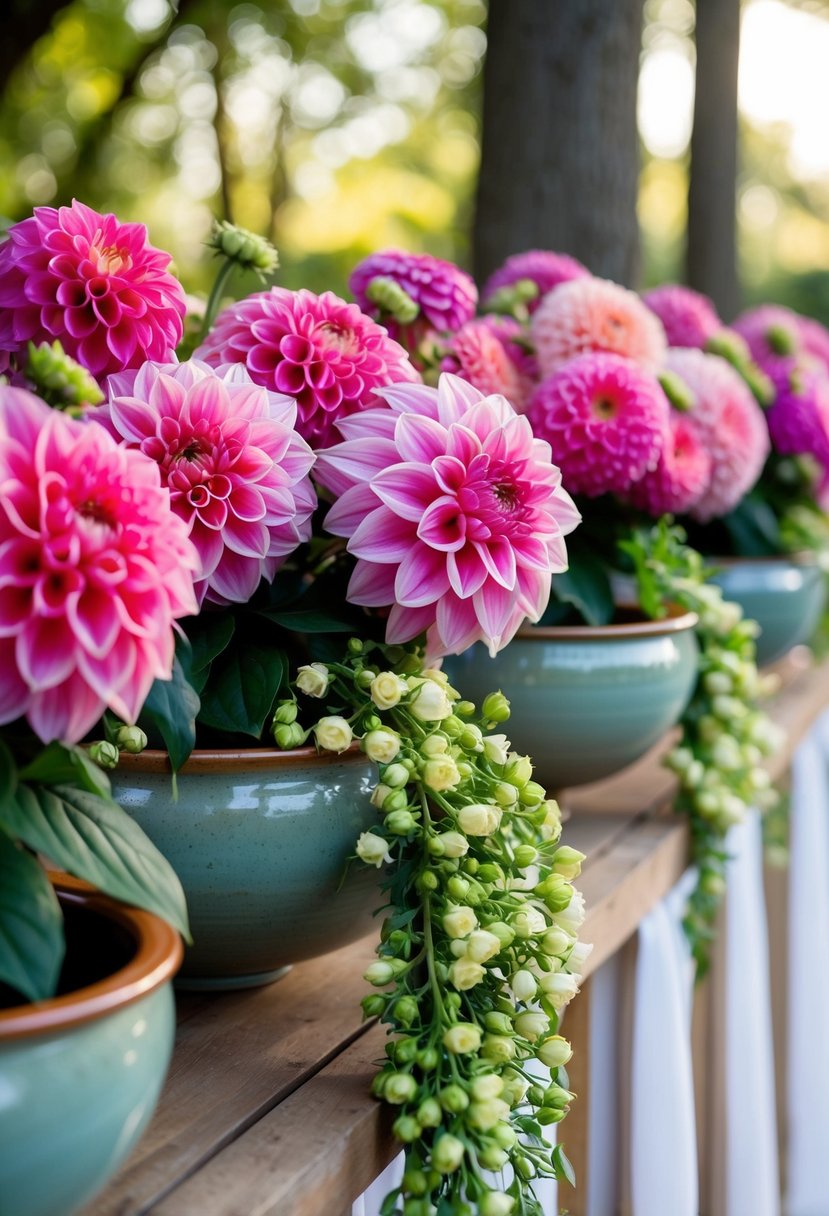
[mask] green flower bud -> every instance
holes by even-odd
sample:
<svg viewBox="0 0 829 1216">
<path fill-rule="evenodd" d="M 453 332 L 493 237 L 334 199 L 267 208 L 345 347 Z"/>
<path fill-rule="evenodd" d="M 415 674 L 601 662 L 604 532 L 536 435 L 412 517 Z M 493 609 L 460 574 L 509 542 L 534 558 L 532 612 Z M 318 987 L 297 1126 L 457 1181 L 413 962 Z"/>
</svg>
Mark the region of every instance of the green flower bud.
<svg viewBox="0 0 829 1216">
<path fill-rule="evenodd" d="M 488 1034 L 484 1038 L 481 1048 L 481 1054 L 484 1059 L 499 1063 L 507 1063 L 515 1057 L 516 1047 L 514 1039 L 507 1035 L 498 1035 Z"/>
<path fill-rule="evenodd" d="M 435 1128 L 441 1125 L 443 1117 L 443 1113 L 439 1103 L 435 1098 L 428 1098 L 421 1103 L 417 1110 L 416 1117 L 419 1124 L 422 1128 Z"/>
<path fill-rule="evenodd" d="M 536 1084 L 531 1086 L 527 1093 L 527 1100 L 535 1107 L 542 1106 L 545 1094 L 545 1090 L 541 1086 Z"/>
<path fill-rule="evenodd" d="M 544 1095 L 543 1106 L 559 1110 L 566 1110 L 574 1099 L 575 1095 L 563 1087 L 555 1085 L 549 1086 Z"/>
<path fill-rule="evenodd" d="M 416 1118 L 408 1114 L 401 1115 L 392 1123 L 392 1130 L 396 1138 L 403 1143 L 411 1143 L 415 1141 L 420 1137 L 422 1129 Z M 388 1102 L 388 1087 L 385 1096 Z"/>
<path fill-rule="evenodd" d="M 531 778 L 533 770 L 532 762 L 528 756 L 522 756 L 514 755 L 507 764 L 504 771 L 504 779 L 521 790 Z"/>
<path fill-rule="evenodd" d="M 364 648 L 364 644 L 361 639 L 354 637 L 348 638 L 347 649 L 350 654 L 355 656 L 362 655 Z"/>
<path fill-rule="evenodd" d="M 429 1188 L 427 1176 L 424 1171 L 416 1169 L 410 1169 L 405 1171 L 401 1182 L 401 1189 L 404 1194 L 419 1196 L 427 1194 Z"/>
<path fill-rule="evenodd" d="M 512 1160 L 513 1167 L 521 1179 L 525 1181 L 529 1181 L 533 1179 L 537 1173 L 534 1165 L 530 1159 L 523 1155 L 513 1155 Z"/>
<path fill-rule="evenodd" d="M 414 1078 L 408 1073 L 395 1072 L 387 1074 L 386 1081 L 383 1092 L 383 1096 L 388 1103 L 399 1105 L 412 1100 L 417 1092 L 417 1084 Z"/>
<path fill-rule="evenodd" d="M 362 690 L 369 689 L 374 680 L 375 676 L 374 670 L 365 668 L 356 672 L 354 679 L 357 687 Z"/>
<path fill-rule="evenodd" d="M 470 888 L 470 884 L 468 880 L 459 875 L 454 875 L 447 881 L 447 893 L 454 899 L 461 900 L 465 900 Z"/>
<path fill-rule="evenodd" d="M 416 1000 L 410 996 L 404 996 L 398 1000 L 394 1006 L 394 1015 L 397 1021 L 403 1026 L 408 1027 L 418 1018 L 418 1006 Z"/>
<path fill-rule="evenodd" d="M 99 386 L 86 369 L 65 353 L 60 342 L 56 340 L 50 344 L 45 342 L 37 346 L 30 342 L 27 351 L 26 378 L 41 398 L 54 407 L 67 410 L 74 414 L 83 413 L 82 407 L 98 404 L 105 397 Z"/>
<path fill-rule="evenodd" d="M 425 1072 L 433 1071 L 436 1068 L 439 1061 L 439 1054 L 436 1048 L 432 1047 L 428 1047 L 419 1050 L 416 1056 L 416 1061 L 419 1067 Z"/>
<path fill-rule="evenodd" d="M 417 827 L 417 822 L 411 811 L 407 810 L 397 810 L 388 815 L 385 821 L 386 828 L 394 835 L 405 836 L 410 834 Z"/>
<path fill-rule="evenodd" d="M 416 319 L 420 311 L 419 305 L 396 280 L 390 277 L 377 275 L 373 277 L 366 286 L 365 293 L 368 300 L 377 306 L 379 310 L 386 313 L 401 325 L 409 325 Z"/>
<path fill-rule="evenodd" d="M 695 394 L 680 376 L 668 370 L 663 370 L 658 373 L 658 380 L 664 392 L 674 409 L 681 413 L 686 413 L 691 411 L 695 408 L 697 403 Z"/>
<path fill-rule="evenodd" d="M 550 1107 L 543 1107 L 536 1111 L 535 1117 L 540 1124 L 545 1126 L 555 1124 L 563 1120 L 567 1112 Z"/>
<path fill-rule="evenodd" d="M 389 787 L 395 789 L 401 788 L 407 784 L 410 778 L 410 774 L 408 768 L 402 763 L 396 762 L 389 765 L 381 773 L 383 783 Z"/>
<path fill-rule="evenodd" d="M 475 713 L 475 705 L 471 701 L 465 700 L 460 700 L 455 705 L 454 710 L 455 714 L 464 717 L 469 717 Z"/>
<path fill-rule="evenodd" d="M 284 750 L 292 749 L 300 746 L 306 742 L 307 734 L 298 723 L 294 722 L 289 724 L 281 723 L 274 728 L 273 733 L 275 741 L 278 747 Z"/>
<path fill-rule="evenodd" d="M 557 848 L 552 861 L 552 867 L 555 874 L 560 875 L 569 881 L 575 878 L 581 873 L 581 864 L 585 859 L 585 855 L 579 851 L 563 844 Z"/>
<path fill-rule="evenodd" d="M 491 933 L 498 938 L 502 949 L 511 945 L 515 938 L 515 933 L 509 925 L 502 921 L 495 921 L 485 925 L 485 928 Z"/>
<path fill-rule="evenodd" d="M 372 994 L 365 997 L 361 1002 L 361 1007 L 366 1018 L 381 1016 L 385 1010 L 387 1001 L 385 997 L 379 994 Z"/>
<path fill-rule="evenodd" d="M 386 960 L 379 960 L 372 963 L 363 974 L 363 978 L 368 982 L 375 986 L 381 987 L 391 982 L 395 973 L 390 961 Z"/>
<path fill-rule="evenodd" d="M 417 880 L 417 886 L 422 891 L 434 891 L 438 889 L 439 885 L 439 878 L 430 870 L 425 870 L 419 876 Z"/>
<path fill-rule="evenodd" d="M 493 796 L 496 803 L 501 807 L 506 809 L 513 806 L 517 803 L 519 795 L 519 791 L 516 786 L 508 782 L 499 782 L 495 787 L 493 791 Z"/>
<path fill-rule="evenodd" d="M 114 741 L 117 747 L 130 754 L 139 754 L 148 746 L 148 738 L 144 731 L 137 726 L 123 725 L 116 731 Z"/>
<path fill-rule="evenodd" d="M 524 869 L 534 864 L 538 858 L 538 852 L 532 845 L 524 844 L 517 847 L 514 851 L 514 859 L 516 864 L 520 869 Z"/>
<path fill-rule="evenodd" d="M 482 706 L 482 715 L 486 720 L 497 723 L 506 721 L 510 715 L 510 702 L 503 693 L 499 691 L 487 695 L 484 699 Z"/>
<path fill-rule="evenodd" d="M 119 748 L 113 743 L 106 741 L 96 741 L 89 746 L 88 753 L 90 759 L 104 769 L 113 769 L 117 766 L 120 755 Z"/>
<path fill-rule="evenodd" d="M 517 1141 L 517 1135 L 511 1126 L 506 1122 L 501 1122 L 492 1129 L 492 1136 L 501 1148 L 508 1149 L 513 1148 Z"/>
<path fill-rule="evenodd" d="M 519 796 L 520 803 L 524 806 L 530 807 L 543 802 L 546 797 L 546 792 L 542 786 L 538 783 L 533 781 L 528 781 L 521 790 Z"/>
<path fill-rule="evenodd" d="M 418 1050 L 416 1038 L 404 1038 L 397 1039 L 394 1045 L 394 1060 L 396 1064 L 407 1065 L 414 1063 Z"/>
<path fill-rule="evenodd" d="M 431 1154 L 431 1165 L 441 1174 L 449 1174 L 458 1169 L 463 1160 L 465 1151 L 463 1143 L 456 1137 L 448 1133 L 440 1137 L 433 1146 Z"/>
<path fill-rule="evenodd" d="M 479 1149 L 477 1153 L 477 1159 L 482 1168 L 497 1171 L 501 1170 L 508 1161 L 508 1156 L 507 1152 L 500 1148 L 496 1143 L 492 1142 Z"/>
<path fill-rule="evenodd" d="M 262 278 L 274 273 L 280 263 L 277 251 L 267 239 L 245 229 L 225 221 L 215 221 L 213 232 L 207 244 L 229 260 L 235 263 L 244 269 L 252 270 Z"/>
<path fill-rule="evenodd" d="M 272 725 L 274 728 L 280 724 L 290 725 L 296 721 L 298 712 L 296 703 L 292 700 L 279 702 L 273 716 Z"/>
<path fill-rule="evenodd" d="M 462 1114 L 469 1105 L 469 1098 L 465 1090 L 457 1084 L 451 1084 L 440 1090 L 438 1097 L 439 1103 L 444 1110 L 452 1114 Z"/>
</svg>

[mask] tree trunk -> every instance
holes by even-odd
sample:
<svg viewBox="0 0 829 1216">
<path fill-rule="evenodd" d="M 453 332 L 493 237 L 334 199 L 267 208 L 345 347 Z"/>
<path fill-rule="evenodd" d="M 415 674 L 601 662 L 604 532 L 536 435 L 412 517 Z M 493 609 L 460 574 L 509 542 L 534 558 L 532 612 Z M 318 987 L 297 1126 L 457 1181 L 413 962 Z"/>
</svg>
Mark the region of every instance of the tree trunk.
<svg viewBox="0 0 829 1216">
<path fill-rule="evenodd" d="M 686 267 L 688 284 L 711 297 L 724 319 L 731 320 L 740 307 L 736 252 L 737 97 L 740 24 L 740 0 L 696 0 L 696 51 L 697 57 L 693 131 L 691 142 L 691 170 L 688 200 L 688 233 Z"/>
<path fill-rule="evenodd" d="M 482 159 L 478 190 L 474 251 L 476 274 L 485 278 L 508 254 L 530 248 L 546 248 L 568 253 L 584 261 L 594 273 L 631 285 L 636 281 L 639 263 L 639 237 L 636 213 L 639 155 L 636 110 L 643 0 L 490 0 L 484 84 Z"/>
</svg>

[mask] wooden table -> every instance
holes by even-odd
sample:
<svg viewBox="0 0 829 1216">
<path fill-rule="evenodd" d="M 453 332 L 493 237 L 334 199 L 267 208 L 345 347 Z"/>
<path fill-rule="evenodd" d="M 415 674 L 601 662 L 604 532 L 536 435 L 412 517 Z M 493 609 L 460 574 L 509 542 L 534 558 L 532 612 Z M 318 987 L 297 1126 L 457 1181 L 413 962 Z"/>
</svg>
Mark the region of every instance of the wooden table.
<svg viewBox="0 0 829 1216">
<path fill-rule="evenodd" d="M 346 1216 L 357 1197 L 396 1154 L 387 1111 L 367 1094 L 375 1063 L 382 1054 L 386 1028 L 362 1022 L 359 1002 L 369 989 L 360 976 L 374 954 L 372 937 L 345 949 L 294 968 L 286 977 L 268 988 L 209 996 L 180 996 L 178 1036 L 169 1077 L 158 1109 L 144 1137 L 115 1180 L 82 1216 Z M 565 842 L 589 854 L 579 883 L 590 911 L 581 937 L 595 946 L 585 971 L 587 976 L 632 938 L 642 917 L 672 889 L 688 864 L 688 824 L 669 812 L 674 780 L 660 767 L 658 751 L 618 778 L 581 790 L 569 800 L 574 812 L 565 828 Z M 794 746 L 829 699 L 829 664 L 814 668 L 795 656 L 783 669 L 784 685 L 771 707 L 774 718 L 789 730 L 788 743 L 769 765 L 775 778 L 785 770 Z M 576 1103 L 565 1127 L 577 1159 L 586 1152 L 587 1104 Z M 572 1087 L 584 1093 L 589 1060 L 584 1052 L 573 1060 Z M 575 1001 L 566 1031 L 574 1040 L 586 1014 Z"/>
</svg>

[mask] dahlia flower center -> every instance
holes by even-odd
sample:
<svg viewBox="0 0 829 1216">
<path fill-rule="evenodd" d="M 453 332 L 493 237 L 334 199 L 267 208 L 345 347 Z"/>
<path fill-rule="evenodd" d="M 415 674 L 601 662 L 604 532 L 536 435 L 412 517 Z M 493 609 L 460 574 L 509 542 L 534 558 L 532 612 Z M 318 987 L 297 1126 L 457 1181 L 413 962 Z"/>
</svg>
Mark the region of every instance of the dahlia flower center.
<svg viewBox="0 0 829 1216">
<path fill-rule="evenodd" d="M 613 418 L 617 412 L 617 403 L 604 394 L 592 402 L 592 411 L 595 417 L 603 421 L 607 421 Z"/>
<path fill-rule="evenodd" d="M 87 532 L 115 532 L 117 528 L 117 520 L 111 511 L 103 504 L 93 499 L 87 499 L 86 501 L 78 505 L 76 509 L 77 516 L 85 523 Z"/>
<path fill-rule="evenodd" d="M 348 327 L 342 326 L 332 321 L 327 321 L 320 325 L 317 330 L 322 348 L 350 354 L 356 353 L 358 346 L 354 331 Z"/>
<path fill-rule="evenodd" d="M 523 519 L 525 512 L 525 498 L 524 489 L 502 462 L 493 462 L 486 467 L 474 471 L 458 497 L 458 504 L 467 517 L 467 527 L 471 539 L 482 539 L 484 533 L 501 535 L 506 521 L 515 524 Z M 481 530 L 481 536 L 476 535 Z"/>
<path fill-rule="evenodd" d="M 114 246 L 106 246 L 102 244 L 103 236 L 99 230 L 92 242 L 89 252 L 89 258 L 96 266 L 99 273 L 116 275 L 132 266 L 132 260 L 128 251 Z"/>
</svg>

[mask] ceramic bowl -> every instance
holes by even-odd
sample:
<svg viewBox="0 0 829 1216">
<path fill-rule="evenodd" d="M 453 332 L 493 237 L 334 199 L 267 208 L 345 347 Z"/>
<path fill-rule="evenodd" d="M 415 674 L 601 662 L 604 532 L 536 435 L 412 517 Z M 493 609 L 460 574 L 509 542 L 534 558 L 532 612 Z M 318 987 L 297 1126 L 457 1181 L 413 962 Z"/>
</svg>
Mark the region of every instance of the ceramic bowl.
<svg viewBox="0 0 829 1216">
<path fill-rule="evenodd" d="M 826 606 L 827 592 L 826 577 L 813 556 L 804 554 L 775 558 L 710 559 L 719 570 L 713 581 L 721 587 L 726 598 L 739 604 L 747 616 L 757 621 L 761 629 L 757 642 L 757 661 L 760 666 L 776 661 L 795 645 L 810 641 Z"/>
</svg>

